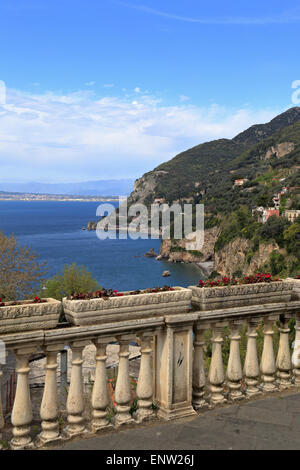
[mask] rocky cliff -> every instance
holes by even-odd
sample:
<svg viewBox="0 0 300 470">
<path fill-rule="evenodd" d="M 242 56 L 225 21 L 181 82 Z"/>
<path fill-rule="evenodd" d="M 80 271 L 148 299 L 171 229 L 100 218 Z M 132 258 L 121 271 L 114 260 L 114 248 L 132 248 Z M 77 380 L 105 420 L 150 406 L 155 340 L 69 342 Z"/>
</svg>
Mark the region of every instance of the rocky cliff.
<svg viewBox="0 0 300 470">
<path fill-rule="evenodd" d="M 271 243 L 260 243 L 257 251 L 252 255 L 250 241 L 244 238 L 237 238 L 228 244 L 219 251 L 215 252 L 215 256 L 214 271 L 223 276 L 246 276 L 258 272 L 265 264 L 269 265 L 270 255 L 274 252 L 280 252 L 279 246 L 275 242 Z"/>
<path fill-rule="evenodd" d="M 188 251 L 185 246 L 192 241 L 185 238 L 181 240 L 162 240 L 161 246 L 160 253 L 163 258 L 167 259 L 172 262 L 199 262 L 201 263 L 209 261 L 213 261 L 214 257 L 214 246 L 218 237 L 220 228 L 214 227 L 205 231 L 204 242 L 203 248 L 199 251 Z"/>
<path fill-rule="evenodd" d="M 205 241 L 201 252 L 186 251 L 187 239 L 180 240 L 175 243 L 171 240 L 162 240 L 160 254 L 163 258 L 167 259 L 171 262 L 177 262 L 196 263 L 204 269 L 207 262 L 212 262 L 208 269 L 208 276 L 212 270 L 220 276 L 246 276 L 258 272 L 264 265 L 269 267 L 270 256 L 273 252 L 284 253 L 275 242 L 269 243 L 260 243 L 257 251 L 252 253 L 250 240 L 243 238 L 238 238 L 227 244 L 220 251 L 215 251 L 215 244 L 220 232 L 220 228 L 214 227 L 205 231 Z"/>
</svg>

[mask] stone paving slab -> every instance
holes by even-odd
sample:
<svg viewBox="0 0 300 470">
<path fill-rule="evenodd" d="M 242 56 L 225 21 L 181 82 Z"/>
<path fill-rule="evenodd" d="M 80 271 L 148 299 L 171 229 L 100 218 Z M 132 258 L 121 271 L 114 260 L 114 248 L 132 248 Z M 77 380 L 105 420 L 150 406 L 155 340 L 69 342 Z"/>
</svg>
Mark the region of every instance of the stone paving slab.
<svg viewBox="0 0 300 470">
<path fill-rule="evenodd" d="M 300 393 L 263 397 L 258 400 L 231 405 L 202 412 L 197 416 L 192 418 L 170 422 L 157 421 L 127 429 L 116 430 L 79 440 L 69 441 L 59 448 L 63 450 L 195 450 L 229 450 L 253 450 L 257 449 L 272 450 L 276 449 L 281 450 L 300 449 Z"/>
</svg>

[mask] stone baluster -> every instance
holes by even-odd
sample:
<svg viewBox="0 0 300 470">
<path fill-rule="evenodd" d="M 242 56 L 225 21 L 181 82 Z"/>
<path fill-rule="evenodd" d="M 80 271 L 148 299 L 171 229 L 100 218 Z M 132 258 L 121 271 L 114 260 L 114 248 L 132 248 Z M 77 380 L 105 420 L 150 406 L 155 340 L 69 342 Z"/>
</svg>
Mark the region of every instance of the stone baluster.
<svg viewBox="0 0 300 470">
<path fill-rule="evenodd" d="M 2 430 L 4 427 L 4 418 L 3 414 L 2 399 L 2 381 L 3 373 L 1 367 L 1 363 L 0 365 L 0 441 L 2 438 Z"/>
<path fill-rule="evenodd" d="M 227 369 L 226 373 L 228 381 L 228 386 L 230 390 L 229 395 L 230 399 L 237 400 L 243 398 L 243 395 L 241 391 L 241 381 L 243 376 L 241 360 L 240 355 L 240 349 L 239 344 L 241 337 L 239 333 L 239 327 L 241 324 L 241 322 L 232 322 L 231 325 L 230 346 L 230 350 Z"/>
<path fill-rule="evenodd" d="M 223 394 L 223 386 L 225 378 L 223 362 L 222 355 L 222 345 L 223 341 L 222 332 L 223 325 L 213 325 L 212 349 L 212 354 L 211 361 L 208 378 L 209 380 L 211 394 L 210 399 L 210 403 L 213 407 L 213 405 L 222 403 L 226 401 L 226 400 Z"/>
<path fill-rule="evenodd" d="M 140 335 L 139 334 L 139 338 L 141 343 L 141 357 L 140 368 L 137 387 L 136 391 L 138 400 L 138 409 L 136 413 L 136 418 L 138 422 L 153 418 L 155 415 L 152 405 L 153 401 L 152 399 L 153 393 L 153 381 L 152 358 L 152 344 L 153 332 L 147 332 Z"/>
<path fill-rule="evenodd" d="M 130 408 L 131 392 L 129 370 L 129 344 L 131 337 L 125 335 L 117 338 L 120 346 L 119 355 L 119 362 L 118 373 L 115 390 L 115 395 L 116 409 L 117 413 L 114 421 L 116 426 L 118 426 L 133 421 L 131 416 L 129 412 Z"/>
<path fill-rule="evenodd" d="M 17 385 L 11 419 L 13 426 L 13 438 L 11 441 L 11 448 L 15 450 L 20 449 L 29 448 L 33 446 L 30 433 L 32 418 L 32 406 L 30 394 L 29 379 L 29 374 L 30 370 L 29 361 L 30 356 L 36 351 L 36 347 L 29 348 L 25 348 L 14 350 L 17 363 L 16 367 L 17 375 Z"/>
<path fill-rule="evenodd" d="M 292 368 L 290 351 L 289 342 L 289 334 L 290 330 L 288 326 L 288 319 L 284 316 L 280 318 L 281 323 L 280 332 L 279 346 L 276 363 L 279 386 L 281 390 L 291 387 L 291 368 Z"/>
<path fill-rule="evenodd" d="M 68 395 L 66 409 L 67 407 L 68 419 L 68 424 L 64 433 L 66 437 L 72 437 L 76 435 L 80 435 L 86 432 L 85 421 L 83 414 L 85 406 L 83 377 L 82 373 L 83 355 L 83 351 L 88 342 L 86 341 L 77 341 L 70 344 L 72 351 L 72 365 L 70 385 Z"/>
<path fill-rule="evenodd" d="M 294 349 L 292 357 L 292 362 L 294 369 L 293 371 L 294 375 L 294 380 L 295 386 L 300 387 L 300 315 L 298 315 L 300 314 L 296 315 L 295 336 Z"/>
<path fill-rule="evenodd" d="M 207 402 L 204 398 L 206 381 L 204 365 L 203 348 L 204 344 L 204 331 L 208 329 L 210 325 L 201 323 L 195 325 L 194 332 L 194 340 L 193 363 L 193 379 L 192 383 L 193 389 L 192 398 L 192 402 L 194 409 L 198 410 L 198 409 L 209 406 Z"/>
<path fill-rule="evenodd" d="M 46 346 L 44 350 L 46 354 L 46 370 L 44 391 L 41 405 L 40 414 L 42 422 L 41 424 L 42 430 L 37 439 L 36 444 L 37 446 L 44 445 L 50 442 L 55 442 L 61 439 L 59 431 L 59 424 L 58 420 L 59 416 L 59 404 L 57 380 L 57 367 L 58 369 L 57 356 L 58 352 L 63 349 L 64 345 L 60 344 L 58 345 L 52 345 Z"/>
<path fill-rule="evenodd" d="M 275 383 L 276 364 L 275 361 L 273 343 L 273 324 L 276 318 L 277 317 L 268 317 L 264 319 L 264 340 L 263 349 L 260 368 L 262 375 L 262 387 L 263 391 L 268 392 L 272 392 L 277 390 L 277 387 Z"/>
<path fill-rule="evenodd" d="M 247 348 L 244 366 L 245 381 L 247 386 L 246 393 L 246 397 L 251 397 L 261 393 L 261 391 L 258 387 L 259 379 L 259 364 L 257 350 L 257 337 L 258 335 L 256 331 L 259 323 L 262 319 L 252 319 L 248 321 L 248 325 L 247 338 L 248 336 L 247 344 Z"/>
<path fill-rule="evenodd" d="M 106 366 L 106 361 L 107 357 L 106 352 L 107 344 L 115 339 L 113 338 L 100 338 L 94 341 L 93 341 L 96 347 L 96 359 L 95 378 L 91 400 L 93 410 L 92 413 L 92 430 L 96 432 L 101 429 L 110 427 L 111 425 L 106 417 L 107 413 L 107 408 L 110 402 L 110 396 L 109 398 L 108 388 Z"/>
</svg>

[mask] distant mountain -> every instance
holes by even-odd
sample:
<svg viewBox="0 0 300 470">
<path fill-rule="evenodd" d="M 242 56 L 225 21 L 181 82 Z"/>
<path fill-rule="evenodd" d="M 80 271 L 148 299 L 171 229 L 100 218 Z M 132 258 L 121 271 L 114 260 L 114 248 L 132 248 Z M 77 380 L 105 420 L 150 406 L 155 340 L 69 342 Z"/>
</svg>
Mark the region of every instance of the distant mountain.
<svg viewBox="0 0 300 470">
<path fill-rule="evenodd" d="M 111 179 L 113 180 L 102 180 L 90 181 L 75 183 L 50 183 L 28 182 L 24 183 L 0 182 L 0 191 L 29 193 L 44 194 L 76 195 L 89 196 L 116 196 L 120 195 L 124 196 L 129 195 L 133 188 L 134 179 L 123 179 L 117 180 Z"/>
<path fill-rule="evenodd" d="M 269 137 L 279 130 L 285 127 L 293 124 L 300 120 L 300 107 L 294 107 L 281 114 L 277 116 L 268 123 L 264 124 L 254 125 L 249 128 L 236 136 L 233 141 L 245 144 L 249 146 L 253 145 Z"/>
</svg>

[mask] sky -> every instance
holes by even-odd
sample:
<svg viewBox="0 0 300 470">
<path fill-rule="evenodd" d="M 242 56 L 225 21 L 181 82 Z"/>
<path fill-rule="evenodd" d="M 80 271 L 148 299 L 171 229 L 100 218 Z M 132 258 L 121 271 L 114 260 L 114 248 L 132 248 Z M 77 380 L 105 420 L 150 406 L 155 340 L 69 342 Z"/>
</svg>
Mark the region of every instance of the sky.
<svg viewBox="0 0 300 470">
<path fill-rule="evenodd" d="M 299 60 L 300 6 L 298 1 L 190 0 L 50 0 L 0 0 L 0 180 L 16 181 L 72 182 L 100 179 L 138 177 L 182 151 L 206 141 L 225 137 L 230 138 L 251 125 L 268 121 L 281 112 L 300 103 L 300 65 Z"/>
</svg>

